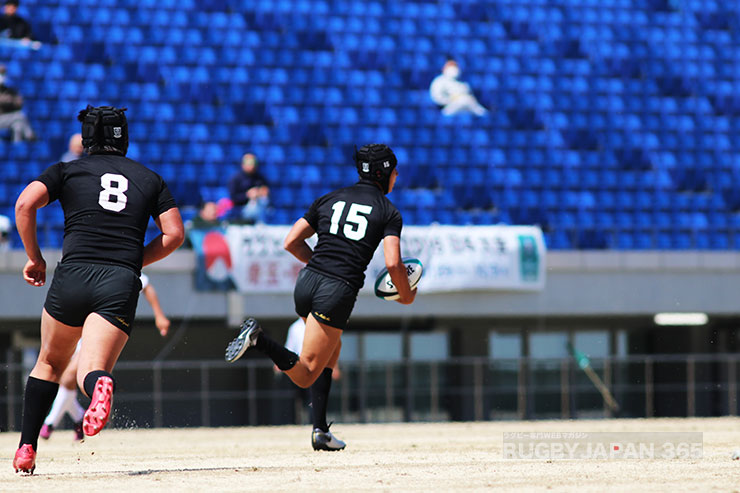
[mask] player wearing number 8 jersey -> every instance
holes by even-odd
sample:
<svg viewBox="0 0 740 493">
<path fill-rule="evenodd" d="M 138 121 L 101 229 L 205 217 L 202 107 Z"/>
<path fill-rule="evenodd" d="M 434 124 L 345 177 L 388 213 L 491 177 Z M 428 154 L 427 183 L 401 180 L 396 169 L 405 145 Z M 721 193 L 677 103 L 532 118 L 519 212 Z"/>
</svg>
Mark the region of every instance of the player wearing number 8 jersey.
<svg viewBox="0 0 740 493">
<path fill-rule="evenodd" d="M 398 174 L 396 157 L 390 148 L 382 144 L 365 145 L 355 153 L 355 162 L 361 180 L 354 185 L 334 191 L 317 199 L 306 214 L 293 225 L 285 240 L 285 248 L 298 259 L 308 265 L 299 273 L 294 292 L 295 310 L 307 323 L 300 357 L 272 340 L 261 329 L 254 319 L 246 319 L 239 336 L 229 344 L 226 353 L 226 361 L 235 361 L 252 345 L 270 357 L 298 386 L 310 389 L 314 420 L 312 444 L 316 450 L 340 450 L 345 445 L 330 433 L 326 420 L 326 406 L 331 383 L 332 368 L 336 365 L 341 350 L 341 335 L 347 324 L 365 276 L 365 270 L 382 240 L 386 266 L 399 293 L 399 302 L 406 305 L 413 302 L 417 290 L 410 288 L 400 252 L 401 214 L 385 195 L 393 190 Z M 313 251 L 305 241 L 315 233 L 319 239 Z"/>
<path fill-rule="evenodd" d="M 28 259 L 23 271 L 24 280 L 34 286 L 44 286 L 46 279 L 46 264 L 37 241 L 36 218 L 38 209 L 58 199 L 64 211 L 64 237 L 61 260 L 56 269 L 41 316 L 41 346 L 38 358 L 26 384 L 20 444 L 12 464 L 16 471 L 33 473 L 40 428 L 57 392 L 60 378 L 81 339 L 77 375 L 78 386 L 92 400 L 83 418 L 83 432 L 88 436 L 97 434 L 105 425 L 110 415 L 115 382 L 111 372 L 131 332 L 139 294 L 141 268 L 168 255 L 183 243 L 184 230 L 179 211 L 164 181 L 156 174 L 139 163 L 125 157 L 128 146 L 127 121 L 123 110 L 107 106 L 93 108 L 89 106 L 78 115 L 82 125 L 83 146 L 88 155 L 74 161 L 52 165 L 24 189 L 16 203 L 16 222 Z M 162 233 L 145 246 L 144 240 L 150 216 Z"/>
</svg>

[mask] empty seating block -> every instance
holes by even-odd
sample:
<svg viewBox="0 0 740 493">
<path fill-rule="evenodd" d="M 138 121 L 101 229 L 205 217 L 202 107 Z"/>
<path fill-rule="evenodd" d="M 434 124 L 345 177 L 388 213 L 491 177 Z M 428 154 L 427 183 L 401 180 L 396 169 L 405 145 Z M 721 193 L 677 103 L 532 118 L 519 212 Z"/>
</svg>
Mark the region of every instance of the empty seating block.
<svg viewBox="0 0 740 493">
<path fill-rule="evenodd" d="M 398 187 L 390 197 L 404 213 L 405 224 L 541 224 L 550 249 L 728 249 L 740 244 L 740 140 L 739 53 L 733 31 L 740 8 L 731 2 L 586 2 L 566 0 L 560 2 L 495 0 L 460 2 L 338 2 L 295 0 L 266 2 L 143 0 L 60 2 L 25 1 L 20 7 L 45 45 L 37 52 L 0 45 L 10 84 L 24 92 L 27 112 L 40 140 L 12 145 L 8 132 L 1 133 L 0 210 L 11 210 L 18 191 L 64 152 L 69 135 L 78 130 L 75 114 L 88 103 L 128 106 L 132 141 L 130 154 L 164 176 L 182 206 L 220 197 L 243 152 L 256 152 L 272 187 L 271 222 L 291 223 L 321 192 L 354 182 L 353 146 L 384 141 L 395 149 L 400 161 Z M 449 53 L 460 62 L 463 75 L 489 114 L 444 117 L 429 98 L 428 87 Z M 63 217 L 45 213 L 41 241 L 55 247 Z"/>
</svg>

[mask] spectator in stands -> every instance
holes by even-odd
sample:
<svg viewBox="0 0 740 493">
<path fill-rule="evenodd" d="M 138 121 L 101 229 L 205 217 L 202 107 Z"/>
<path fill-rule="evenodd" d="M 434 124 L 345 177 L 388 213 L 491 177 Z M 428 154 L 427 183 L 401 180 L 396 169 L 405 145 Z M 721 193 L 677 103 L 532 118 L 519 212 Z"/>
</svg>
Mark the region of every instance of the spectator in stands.
<svg viewBox="0 0 740 493">
<path fill-rule="evenodd" d="M 4 13 L 0 18 L 0 36 L 6 38 L 22 40 L 29 44 L 32 42 L 33 36 L 30 24 L 23 18 L 17 14 L 19 4 L 19 0 L 5 0 L 3 9 Z"/>
<path fill-rule="evenodd" d="M 219 227 L 221 224 L 218 214 L 218 207 L 216 203 L 212 201 L 207 201 L 201 205 L 197 215 L 190 222 L 189 227 L 193 229 L 206 229 L 214 227 Z"/>
<path fill-rule="evenodd" d="M 61 162 L 68 162 L 76 160 L 82 157 L 83 155 L 82 135 L 80 133 L 76 133 L 71 136 L 68 143 L 68 150 L 64 153 L 60 159 Z"/>
<path fill-rule="evenodd" d="M 241 170 L 232 177 L 228 184 L 229 195 L 234 207 L 240 214 L 241 219 L 248 223 L 264 223 L 266 210 L 269 203 L 269 187 L 265 178 L 257 169 L 258 165 L 256 156 L 251 153 L 247 153 L 242 157 Z"/>
<path fill-rule="evenodd" d="M 185 223 L 186 233 L 186 238 L 183 247 L 188 249 L 193 248 L 193 244 L 190 238 L 190 232 L 194 230 L 207 230 L 222 226 L 221 218 L 219 216 L 219 209 L 217 203 L 212 201 L 205 201 L 200 207 L 197 215 Z"/>
<path fill-rule="evenodd" d="M 12 226 L 10 220 L 7 216 L 0 214 L 0 252 L 6 251 L 10 249 L 10 234 Z"/>
<path fill-rule="evenodd" d="M 481 105 L 473 94 L 468 83 L 463 82 L 459 80 L 460 70 L 458 63 L 453 58 L 448 58 L 442 69 L 442 73 L 436 76 L 433 80 L 430 86 L 430 97 L 440 107 L 442 112 L 445 116 L 449 116 L 461 113 L 468 112 L 472 113 L 478 116 L 483 116 L 489 111 Z"/>
<path fill-rule="evenodd" d="M 11 129 L 12 142 L 19 142 L 25 140 L 34 140 L 36 137 L 33 131 L 26 115 L 22 110 L 23 102 L 23 97 L 18 91 L 10 87 L 5 84 L 6 74 L 6 67 L 0 64 L 0 129 Z"/>
</svg>

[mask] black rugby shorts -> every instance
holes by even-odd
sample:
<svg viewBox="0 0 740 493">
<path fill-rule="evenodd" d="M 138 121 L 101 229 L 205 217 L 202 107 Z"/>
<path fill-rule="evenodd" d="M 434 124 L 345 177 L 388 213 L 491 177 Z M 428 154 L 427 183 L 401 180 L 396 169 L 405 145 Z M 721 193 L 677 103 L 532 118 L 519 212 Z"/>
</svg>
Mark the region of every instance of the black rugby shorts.
<svg viewBox="0 0 740 493">
<path fill-rule="evenodd" d="M 96 313 L 126 333 L 130 335 L 141 289 L 141 280 L 132 270 L 121 266 L 83 263 L 59 263 L 54 273 L 52 283 L 48 291 L 44 307 L 49 314 L 58 321 L 71 326 L 82 326 L 89 313 Z"/>
<path fill-rule="evenodd" d="M 304 268 L 299 273 L 294 291 L 295 310 L 300 317 L 307 317 L 310 312 L 319 322 L 338 329 L 344 330 L 347 326 L 352 311 L 357 298 L 358 291 L 347 283 L 339 279 L 333 278 L 312 270 Z"/>
</svg>

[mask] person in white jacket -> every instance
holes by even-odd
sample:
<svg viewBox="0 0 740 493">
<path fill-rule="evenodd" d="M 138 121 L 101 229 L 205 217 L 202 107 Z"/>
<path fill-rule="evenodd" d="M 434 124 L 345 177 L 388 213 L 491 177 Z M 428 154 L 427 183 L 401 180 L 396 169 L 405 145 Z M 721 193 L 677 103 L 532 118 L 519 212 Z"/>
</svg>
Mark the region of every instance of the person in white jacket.
<svg viewBox="0 0 740 493">
<path fill-rule="evenodd" d="M 472 113 L 478 116 L 483 116 L 489 111 L 480 104 L 474 95 L 468 83 L 463 82 L 459 80 L 460 70 L 458 63 L 454 59 L 448 58 L 442 69 L 442 73 L 436 76 L 433 80 L 430 86 L 430 97 L 441 109 L 443 115 L 448 116 L 467 112 Z"/>
</svg>

